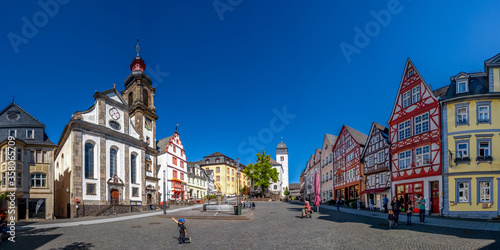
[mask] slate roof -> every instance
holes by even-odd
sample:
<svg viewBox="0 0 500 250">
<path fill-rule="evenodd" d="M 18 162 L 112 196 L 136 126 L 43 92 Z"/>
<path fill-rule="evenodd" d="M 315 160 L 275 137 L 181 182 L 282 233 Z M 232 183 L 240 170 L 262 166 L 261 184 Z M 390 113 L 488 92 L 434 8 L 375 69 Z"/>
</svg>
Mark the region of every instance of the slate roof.
<svg viewBox="0 0 500 250">
<path fill-rule="evenodd" d="M 366 142 L 368 136 L 355 129 L 350 127 L 346 125 L 344 125 L 350 134 L 360 145 L 364 146 Z"/>
<path fill-rule="evenodd" d="M 160 153 L 165 153 L 166 151 L 166 147 L 167 147 L 170 140 L 173 136 L 168 136 L 170 137 L 167 137 L 157 141 L 157 145 L 156 146 L 158 147 L 156 147 L 159 152 L 160 150 Z"/>
<path fill-rule="evenodd" d="M 438 98 L 442 98 L 447 92 L 449 88 L 449 85 L 445 86 L 435 90 L 433 90 L 433 94 Z"/>
<path fill-rule="evenodd" d="M 287 148 L 286 144 L 282 142 L 278 144 L 277 148 Z"/>
<path fill-rule="evenodd" d="M 485 61 L 485 65 L 490 66 L 500 66 L 500 53 L 496 55 L 489 59 Z"/>
<path fill-rule="evenodd" d="M 452 82 L 448 87 L 446 94 L 442 96 L 442 100 L 445 100 L 458 97 L 463 97 L 472 95 L 483 94 L 489 93 L 489 83 L 486 75 L 470 75 L 469 82 L 469 91 L 465 93 L 461 93 L 457 94 L 456 91 L 456 81 L 452 79 Z"/>
<path fill-rule="evenodd" d="M 202 164 L 202 163 L 201 159 L 200 161 L 190 162 L 186 162 L 187 166 L 189 167 L 190 166 L 194 166 L 198 164 L 198 165 Z"/>
<path fill-rule="evenodd" d="M 2 119 L 0 119 L 0 125 L 9 125 L 14 124 L 14 126 L 21 125 L 31 125 L 44 126 L 44 124 L 34 117 L 29 113 L 13 102 L 1 111 L 0 112 L 0 117 L 2 117 Z M 16 112 L 18 113 L 20 118 L 14 122 L 10 122 L 7 118 L 7 114 L 3 114 L 8 111 L 11 112 Z M 23 113 L 26 115 L 21 115 L 21 113 Z"/>
<path fill-rule="evenodd" d="M 205 157 L 209 157 L 222 156 L 226 156 L 224 155 L 223 154 L 219 152 L 214 152 L 216 153 L 212 153 L 212 154 Z"/>
<path fill-rule="evenodd" d="M 293 190 L 300 189 L 300 183 L 290 183 L 289 186 L 289 190 Z"/>
</svg>

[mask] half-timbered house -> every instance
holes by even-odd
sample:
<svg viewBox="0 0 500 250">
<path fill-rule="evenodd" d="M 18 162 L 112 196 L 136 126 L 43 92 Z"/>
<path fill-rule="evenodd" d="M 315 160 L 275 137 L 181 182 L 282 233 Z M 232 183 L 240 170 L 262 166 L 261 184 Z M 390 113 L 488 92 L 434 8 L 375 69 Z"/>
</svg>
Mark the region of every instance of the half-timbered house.
<svg viewBox="0 0 500 250">
<path fill-rule="evenodd" d="M 428 213 L 438 213 L 440 208 L 442 187 L 441 140 L 440 108 L 438 98 L 425 82 L 411 61 L 407 59 L 389 121 L 389 125 L 391 149 L 391 171 L 393 195 L 404 200 L 405 208 L 409 200 L 414 203 L 421 194 L 427 200 L 426 209 Z M 415 211 L 418 211 L 418 206 L 415 206 Z"/>
<path fill-rule="evenodd" d="M 364 164 L 365 188 L 361 193 L 366 204 L 369 204 L 370 198 L 374 203 L 374 207 L 383 209 L 382 200 L 386 195 L 389 199 L 391 195 L 390 162 L 390 155 L 389 151 L 390 147 L 389 140 L 389 129 L 373 121 L 366 143 L 366 146 L 363 151 L 361 157 L 362 161 Z"/>
<path fill-rule="evenodd" d="M 336 179 L 334 184 L 335 196 L 347 200 L 359 198 L 359 193 L 362 187 L 362 178 L 361 176 L 363 172 L 360 156 L 365 144 L 367 137 L 366 135 L 344 124 L 333 147 L 334 159 L 334 174 Z"/>
</svg>

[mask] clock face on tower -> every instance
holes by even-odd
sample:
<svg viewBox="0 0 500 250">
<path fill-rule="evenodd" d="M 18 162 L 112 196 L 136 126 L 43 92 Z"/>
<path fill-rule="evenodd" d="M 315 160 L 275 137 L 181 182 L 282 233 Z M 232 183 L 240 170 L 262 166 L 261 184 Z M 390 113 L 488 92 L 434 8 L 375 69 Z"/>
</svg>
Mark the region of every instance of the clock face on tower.
<svg viewBox="0 0 500 250">
<path fill-rule="evenodd" d="M 110 116 L 115 120 L 119 119 L 120 117 L 120 115 L 117 109 L 115 108 L 111 108 L 109 111 Z"/>
</svg>

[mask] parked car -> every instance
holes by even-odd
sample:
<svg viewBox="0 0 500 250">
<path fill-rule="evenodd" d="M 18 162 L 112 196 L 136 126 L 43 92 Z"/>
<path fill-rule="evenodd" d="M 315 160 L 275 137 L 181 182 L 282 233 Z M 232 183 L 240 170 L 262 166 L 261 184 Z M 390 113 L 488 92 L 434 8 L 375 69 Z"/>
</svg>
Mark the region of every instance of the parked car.
<svg viewBox="0 0 500 250">
<path fill-rule="evenodd" d="M 231 198 L 232 197 L 236 197 L 236 194 L 230 194 L 227 196 Z"/>
</svg>

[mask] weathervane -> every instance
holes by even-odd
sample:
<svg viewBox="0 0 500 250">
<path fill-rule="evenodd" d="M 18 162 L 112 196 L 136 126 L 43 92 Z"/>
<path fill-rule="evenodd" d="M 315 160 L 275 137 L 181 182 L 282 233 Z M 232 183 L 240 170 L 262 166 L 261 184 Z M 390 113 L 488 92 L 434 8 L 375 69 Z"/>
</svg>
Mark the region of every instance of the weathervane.
<svg viewBox="0 0 500 250">
<path fill-rule="evenodd" d="M 139 57 L 139 53 L 141 52 L 139 45 L 139 37 L 137 33 L 137 44 L 136 45 L 137 57 Z"/>
<path fill-rule="evenodd" d="M 15 100 L 15 96 L 13 96 L 12 102 L 13 104 Z"/>
<path fill-rule="evenodd" d="M 176 124 L 176 131 L 177 133 L 178 125 L 180 124 Z"/>
</svg>

